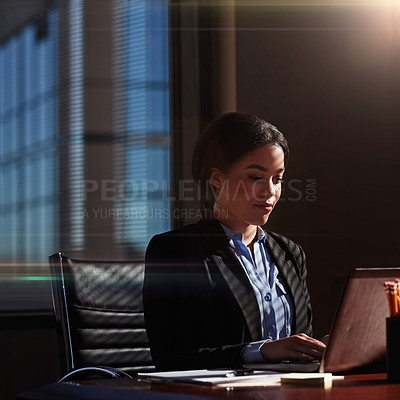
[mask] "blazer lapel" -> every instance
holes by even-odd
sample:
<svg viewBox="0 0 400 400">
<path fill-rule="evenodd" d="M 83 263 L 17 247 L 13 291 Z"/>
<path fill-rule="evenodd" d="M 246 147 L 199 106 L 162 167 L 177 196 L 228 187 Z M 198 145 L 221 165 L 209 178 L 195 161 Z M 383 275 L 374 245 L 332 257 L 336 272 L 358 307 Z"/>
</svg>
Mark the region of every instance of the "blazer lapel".
<svg viewBox="0 0 400 400">
<path fill-rule="evenodd" d="M 241 265 L 234 254 L 233 249 L 228 249 L 227 253 L 232 252 L 228 262 L 226 257 L 218 255 L 213 255 L 212 258 L 217 266 L 233 294 L 242 311 L 248 326 L 252 341 L 261 340 L 262 337 L 260 312 L 255 294 L 250 282 Z"/>
<path fill-rule="evenodd" d="M 214 262 L 233 294 L 242 311 L 248 326 L 252 341 L 260 340 L 262 337 L 260 312 L 255 294 L 251 284 L 242 266 L 236 256 L 228 241 L 226 236 L 218 222 L 214 221 L 203 221 L 203 223 L 199 223 L 201 230 L 207 234 L 207 248 L 211 251 L 209 258 Z"/>
<path fill-rule="evenodd" d="M 266 232 L 266 243 L 267 249 L 280 273 L 280 275 L 286 282 L 286 288 L 292 296 L 294 311 L 292 327 L 292 333 L 301 332 L 306 328 L 302 326 L 306 320 L 306 309 L 307 307 L 304 298 L 302 285 L 297 273 L 297 269 L 293 261 L 284 250 L 268 232 Z"/>
<path fill-rule="evenodd" d="M 279 270 L 281 274 L 287 282 L 288 288 L 291 288 L 294 281 L 297 277 L 293 264 L 290 259 L 287 259 L 287 255 L 284 250 L 280 247 L 273 237 L 266 232 L 266 242 L 267 250 L 272 257 L 272 258 Z"/>
</svg>

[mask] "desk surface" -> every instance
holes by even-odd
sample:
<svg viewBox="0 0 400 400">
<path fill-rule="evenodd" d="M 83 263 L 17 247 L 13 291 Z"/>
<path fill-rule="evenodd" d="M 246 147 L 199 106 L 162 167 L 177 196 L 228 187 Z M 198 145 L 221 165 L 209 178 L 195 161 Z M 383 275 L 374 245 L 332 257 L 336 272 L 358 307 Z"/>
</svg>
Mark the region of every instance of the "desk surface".
<svg viewBox="0 0 400 400">
<path fill-rule="evenodd" d="M 283 400 L 339 400 L 343 399 L 358 400 L 378 399 L 383 400 L 400 400 L 400 383 L 396 384 L 388 382 L 385 374 L 372 374 L 370 375 L 358 375 L 346 376 L 344 380 L 334 381 L 332 389 L 328 389 L 313 387 L 291 386 L 266 387 L 262 388 L 239 388 L 231 389 L 215 388 L 190 384 L 162 383 L 150 383 L 138 380 L 125 378 L 121 379 L 96 380 L 76 383 L 58 383 L 49 385 L 21 394 L 16 399 L 21 400 L 78 399 L 93 400 L 123 400 L 127 399 L 144 400 L 201 400 L 226 398 L 242 400 L 266 400 L 270 399 Z"/>
</svg>

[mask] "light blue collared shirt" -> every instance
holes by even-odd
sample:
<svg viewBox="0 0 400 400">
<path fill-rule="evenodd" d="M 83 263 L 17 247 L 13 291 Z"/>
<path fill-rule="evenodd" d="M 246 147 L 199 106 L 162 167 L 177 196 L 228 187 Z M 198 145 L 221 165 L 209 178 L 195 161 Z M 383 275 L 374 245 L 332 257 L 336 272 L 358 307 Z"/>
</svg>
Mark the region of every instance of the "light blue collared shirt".
<svg viewBox="0 0 400 400">
<path fill-rule="evenodd" d="M 259 349 L 266 340 L 274 340 L 290 336 L 291 328 L 293 307 L 284 286 L 280 281 L 278 275 L 279 271 L 270 257 L 265 247 L 265 232 L 259 227 L 257 227 L 257 233 L 258 237 L 253 246 L 254 260 L 249 250 L 242 242 L 242 234 L 234 232 L 222 224 L 221 225 L 229 240 L 229 242 L 246 273 L 251 283 L 258 302 L 261 318 L 262 335 L 263 341 L 252 343 L 249 347 L 244 349 L 242 356 L 246 363 L 262 361 L 262 359 Z"/>
</svg>

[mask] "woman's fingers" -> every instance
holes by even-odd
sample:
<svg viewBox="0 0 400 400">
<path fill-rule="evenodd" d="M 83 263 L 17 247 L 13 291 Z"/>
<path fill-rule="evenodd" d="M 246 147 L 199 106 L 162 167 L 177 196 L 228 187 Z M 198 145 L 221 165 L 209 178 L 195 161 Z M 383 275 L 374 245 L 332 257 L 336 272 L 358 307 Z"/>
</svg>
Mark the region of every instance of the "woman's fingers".
<svg viewBox="0 0 400 400">
<path fill-rule="evenodd" d="M 293 342 L 293 348 L 299 352 L 303 352 L 307 355 L 312 356 L 322 356 L 323 353 L 326 347 L 325 344 L 318 340 L 312 338 L 304 334 L 295 335 L 287 338 L 287 340 Z"/>
<path fill-rule="evenodd" d="M 274 341 L 266 342 L 260 349 L 261 353 L 266 360 L 274 362 L 284 360 L 300 360 L 309 361 L 322 358 L 323 353 L 326 347 L 323 343 L 304 334 L 300 334 Z"/>
</svg>

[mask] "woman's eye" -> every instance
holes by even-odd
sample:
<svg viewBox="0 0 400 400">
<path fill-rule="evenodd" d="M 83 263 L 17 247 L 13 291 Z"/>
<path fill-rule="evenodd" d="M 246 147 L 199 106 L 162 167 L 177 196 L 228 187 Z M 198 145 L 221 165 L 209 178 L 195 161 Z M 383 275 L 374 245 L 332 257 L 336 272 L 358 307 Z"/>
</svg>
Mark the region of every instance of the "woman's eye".
<svg viewBox="0 0 400 400">
<path fill-rule="evenodd" d="M 258 181 L 263 179 L 262 177 L 258 176 L 250 176 L 250 179 L 253 181 Z"/>
<path fill-rule="evenodd" d="M 265 181 L 265 179 L 261 176 L 249 176 L 250 179 L 255 182 Z M 283 178 L 279 177 L 272 179 L 273 184 L 279 184 L 283 182 Z"/>
</svg>

